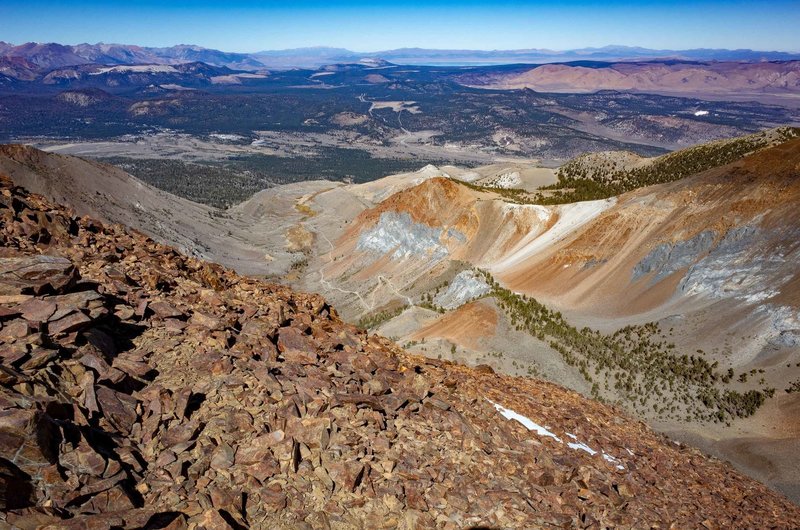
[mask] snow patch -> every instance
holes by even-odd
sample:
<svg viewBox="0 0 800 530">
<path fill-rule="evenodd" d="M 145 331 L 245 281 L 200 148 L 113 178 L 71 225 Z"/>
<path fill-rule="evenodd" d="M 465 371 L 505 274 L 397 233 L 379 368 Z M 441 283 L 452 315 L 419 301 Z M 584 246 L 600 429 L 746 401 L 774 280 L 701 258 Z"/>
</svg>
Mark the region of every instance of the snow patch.
<svg viewBox="0 0 800 530">
<path fill-rule="evenodd" d="M 536 431 L 539 436 L 550 437 L 560 443 L 564 443 L 557 435 L 528 418 L 510 409 L 504 407 L 487 398 L 484 398 L 490 403 L 507 419 L 518 421 L 529 430 Z M 575 442 L 565 442 L 570 449 L 577 450 L 581 450 L 593 456 L 599 452 L 579 441 L 576 435 L 569 433 L 564 434 Z M 618 463 L 620 460 L 602 451 L 601 455 L 603 459 L 610 463 L 615 464 L 617 469 L 624 470 L 624 466 Z M 632 455 L 634 454 L 628 449 L 625 449 Z"/>
<path fill-rule="evenodd" d="M 562 441 L 559 437 L 544 427 L 534 422 L 530 419 L 510 409 L 508 409 L 492 401 L 487 399 L 500 413 L 503 416 L 507 419 L 518 421 L 529 430 L 534 431 L 540 436 L 550 437 L 561 443 Z"/>
<path fill-rule="evenodd" d="M 598 453 L 585 444 L 580 442 L 574 443 L 570 442 L 566 444 L 572 449 L 577 450 L 582 450 L 588 453 L 593 456 Z"/>
<path fill-rule="evenodd" d="M 578 450 L 582 450 L 588 453 L 593 456 L 598 453 L 587 445 L 579 441 L 575 435 L 570 433 L 565 434 L 576 442 L 568 442 L 567 444 L 571 449 Z"/>
<path fill-rule="evenodd" d="M 616 463 L 620 461 L 616 458 L 607 454 L 607 453 L 603 452 L 602 455 L 603 459 L 610 463 L 615 464 L 617 469 L 623 470 L 626 468 L 622 465 Z M 632 455 L 634 454 L 628 450 L 628 452 Z"/>
</svg>

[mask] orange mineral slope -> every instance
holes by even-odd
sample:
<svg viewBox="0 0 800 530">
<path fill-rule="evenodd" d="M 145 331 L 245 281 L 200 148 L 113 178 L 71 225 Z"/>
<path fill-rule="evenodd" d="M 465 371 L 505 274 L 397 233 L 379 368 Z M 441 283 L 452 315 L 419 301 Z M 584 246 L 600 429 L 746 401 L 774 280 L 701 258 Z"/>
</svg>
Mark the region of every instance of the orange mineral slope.
<svg viewBox="0 0 800 530">
<path fill-rule="evenodd" d="M 447 313 L 430 324 L 419 330 L 411 336 L 411 340 L 422 340 L 432 338 L 443 338 L 454 344 L 458 344 L 464 347 L 478 350 L 480 348 L 479 339 L 495 336 L 498 320 L 497 311 L 489 304 L 484 301 L 474 301 L 466 304 L 451 312 Z"/>
<path fill-rule="evenodd" d="M 355 219 L 348 230 L 337 240 L 326 275 L 333 277 L 363 271 L 371 276 L 377 274 L 421 275 L 438 263 L 448 260 L 463 260 L 483 267 L 504 256 L 526 240 L 544 232 L 556 219 L 550 209 L 542 206 L 509 204 L 490 192 L 476 191 L 448 178 L 436 177 L 394 194 L 373 208 L 364 211 Z"/>
<path fill-rule="evenodd" d="M 408 354 L 389 341 L 343 323 L 323 298 L 239 275 L 219 266 L 193 259 L 122 226 L 79 216 L 0 178 L 0 409 L 0 527 L 28 529 L 147 528 L 280 529 L 287 528 L 637 528 L 793 528 L 800 519 L 800 508 L 724 463 L 667 441 L 608 405 L 591 401 L 551 383 L 505 376 Z"/>
<path fill-rule="evenodd" d="M 580 228 L 549 245 L 539 245 L 535 252 L 518 251 L 525 259 L 499 261 L 491 268 L 495 276 L 509 288 L 556 302 L 559 306 L 608 315 L 638 313 L 653 309 L 678 296 L 704 295 L 714 299 L 736 297 L 748 303 L 769 301 L 798 306 L 798 272 L 795 266 L 800 238 L 800 140 L 793 140 L 749 156 L 736 162 L 672 183 L 643 188 L 620 196 L 617 203 Z"/>
</svg>

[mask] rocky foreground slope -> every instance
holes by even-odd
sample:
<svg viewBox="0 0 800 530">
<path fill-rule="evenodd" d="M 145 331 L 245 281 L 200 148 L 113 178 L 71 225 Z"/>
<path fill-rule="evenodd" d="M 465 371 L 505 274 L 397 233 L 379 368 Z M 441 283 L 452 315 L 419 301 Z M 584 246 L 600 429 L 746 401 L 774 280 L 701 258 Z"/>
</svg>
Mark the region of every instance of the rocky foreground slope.
<svg viewBox="0 0 800 530">
<path fill-rule="evenodd" d="M 791 528 L 800 522 L 800 509 L 762 485 L 689 448 L 669 442 L 610 407 L 586 399 L 552 384 L 410 356 L 388 341 L 343 323 L 321 297 L 242 277 L 220 267 L 189 258 L 138 233 L 82 217 L 28 193 L 2 177 L 0 183 L 0 481 L 1 519 L 13 528 L 275 528 L 560 527 Z"/>
</svg>

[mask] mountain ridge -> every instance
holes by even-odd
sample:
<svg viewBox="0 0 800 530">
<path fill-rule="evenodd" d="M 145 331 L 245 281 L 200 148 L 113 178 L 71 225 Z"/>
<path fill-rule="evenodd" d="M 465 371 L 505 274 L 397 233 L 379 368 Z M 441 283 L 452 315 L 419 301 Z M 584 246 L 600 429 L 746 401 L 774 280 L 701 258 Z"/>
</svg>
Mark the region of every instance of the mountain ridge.
<svg viewBox="0 0 800 530">
<path fill-rule="evenodd" d="M 0 420 L 4 521 L 22 528 L 82 528 L 86 526 L 256 528 L 356 528 L 365 523 L 375 527 L 596 525 L 617 526 L 648 522 L 697 527 L 760 526 L 790 527 L 800 519 L 800 509 L 756 482 L 690 448 L 667 441 L 608 406 L 592 402 L 552 384 L 408 355 L 389 341 L 342 323 L 321 296 L 295 293 L 288 288 L 238 276 L 227 269 L 189 258 L 124 227 L 80 217 L 0 177 L 0 215 L 3 221 L 0 273 L 3 364 L 0 368 Z"/>
<path fill-rule="evenodd" d="M 528 89 L 543 94 L 611 94 L 615 93 L 656 94 L 694 99 L 689 105 L 697 105 L 699 101 L 756 102 L 774 104 L 790 109 L 797 106 L 797 94 L 800 88 L 800 56 L 783 60 L 759 61 L 730 58 L 723 61 L 695 58 L 564 56 L 540 61 L 518 55 L 511 60 L 466 67 L 454 63 L 440 65 L 395 54 L 342 54 L 339 50 L 326 48 L 301 49 L 256 56 L 226 53 L 189 46 L 158 49 L 111 45 L 69 46 L 31 43 L 25 45 L 0 49 L 0 88 L 9 94 L 48 95 L 60 90 L 98 88 L 132 97 L 196 90 L 226 94 L 279 89 L 324 89 L 329 85 L 355 89 L 361 85 L 384 86 L 390 91 L 420 90 L 419 81 L 436 90 L 506 90 L 521 93 Z M 714 122 L 718 127 L 731 127 L 721 116 L 705 109 L 694 115 L 694 120 Z M 406 64 L 419 66 L 404 77 Z M 672 115 L 664 125 L 685 117 Z M 584 125 L 592 130 L 598 125 L 590 123 Z M 586 115 L 578 114 L 579 121 L 586 121 Z M 645 117 L 639 126 L 648 128 Z"/>
<path fill-rule="evenodd" d="M 492 183 L 511 170 L 500 165 L 476 171 L 432 167 L 355 186 L 329 182 L 296 184 L 263 191 L 236 207 L 218 213 L 166 201 L 152 190 L 139 196 L 120 184 L 100 185 L 110 167 L 19 147 L 20 154 L 2 157 L 0 167 L 31 187 L 56 196 L 29 172 L 40 173 L 72 194 L 67 202 L 99 205 L 98 214 L 129 223 L 163 241 L 178 242 L 190 250 L 255 274 L 270 274 L 307 291 L 324 293 L 348 321 L 360 321 L 419 354 L 473 364 L 488 364 L 507 374 L 532 374 L 559 382 L 588 396 L 598 394 L 683 440 L 689 440 L 797 499 L 797 479 L 788 463 L 798 448 L 796 434 L 786 430 L 799 395 L 791 391 L 799 359 L 793 346 L 800 336 L 796 272 L 792 269 L 799 223 L 794 202 L 800 142 L 774 132 L 715 144 L 725 146 L 761 138 L 758 144 L 742 150 L 735 161 L 683 179 L 642 188 L 611 199 L 549 206 L 511 203 Z M 187 215 L 175 220 L 158 212 L 178 208 Z M 686 434 L 694 429 L 708 438 L 698 440 Z M 69 182 L 69 171 L 88 177 Z M 457 176 L 487 185 L 478 186 L 457 180 Z M 250 254 L 234 252 L 244 242 Z M 190 238 L 175 240 L 177 230 Z M 121 173 L 116 178 L 137 182 Z M 130 212 L 149 212 L 144 218 Z"/>
<path fill-rule="evenodd" d="M 135 45 L 111 44 L 100 43 L 94 44 L 63 45 L 56 43 L 44 43 L 31 42 L 15 46 L 8 43 L 0 43 L 0 52 L 3 56 L 24 58 L 45 71 L 60 67 L 87 64 L 142 64 L 146 63 L 159 64 L 176 64 L 201 61 L 214 66 L 222 66 L 257 69 L 265 67 L 246 54 L 229 53 L 192 45 L 180 45 L 164 48 L 143 47 Z"/>
<path fill-rule="evenodd" d="M 256 70 L 266 68 L 314 68 L 339 62 L 357 62 L 362 59 L 382 59 L 399 64 L 447 64 L 454 66 L 469 64 L 495 65 L 521 63 L 543 63 L 587 60 L 606 61 L 621 61 L 654 59 L 663 60 L 670 59 L 712 61 L 744 61 L 751 62 L 800 59 L 800 52 L 716 49 L 658 50 L 639 47 L 614 45 L 566 50 L 532 49 L 498 50 L 463 50 L 416 48 L 402 48 L 372 52 L 360 52 L 336 47 L 320 46 L 252 52 L 227 52 L 194 45 L 181 44 L 167 47 L 150 47 L 126 44 L 103 43 L 67 45 L 56 43 L 29 42 L 17 45 L 0 41 L 0 56 L 24 58 L 44 69 L 95 63 L 104 64 L 177 64 L 181 62 L 201 61 L 213 65 L 245 70 Z"/>
</svg>

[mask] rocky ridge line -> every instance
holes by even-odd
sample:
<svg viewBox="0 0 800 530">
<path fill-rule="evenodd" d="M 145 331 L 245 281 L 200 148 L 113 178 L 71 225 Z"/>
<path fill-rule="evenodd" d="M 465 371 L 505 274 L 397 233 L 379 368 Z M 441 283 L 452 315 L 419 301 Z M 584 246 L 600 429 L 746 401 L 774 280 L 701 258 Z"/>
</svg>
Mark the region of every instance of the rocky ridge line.
<svg viewBox="0 0 800 530">
<path fill-rule="evenodd" d="M 0 178 L 0 520 L 14 528 L 406 528 L 519 527 L 606 528 L 656 526 L 664 528 L 795 527 L 800 519 L 800 509 L 758 483 L 692 449 L 669 442 L 614 409 L 543 381 L 495 375 L 488 367 L 473 368 L 408 355 L 389 341 L 343 323 L 321 297 L 239 276 L 224 268 L 189 258 L 134 231 L 77 216 Z"/>
</svg>

